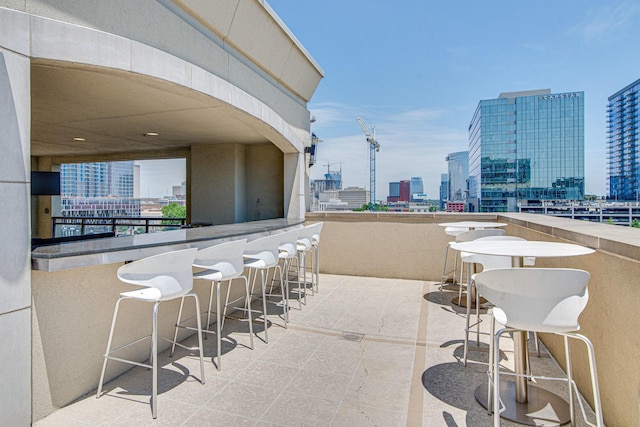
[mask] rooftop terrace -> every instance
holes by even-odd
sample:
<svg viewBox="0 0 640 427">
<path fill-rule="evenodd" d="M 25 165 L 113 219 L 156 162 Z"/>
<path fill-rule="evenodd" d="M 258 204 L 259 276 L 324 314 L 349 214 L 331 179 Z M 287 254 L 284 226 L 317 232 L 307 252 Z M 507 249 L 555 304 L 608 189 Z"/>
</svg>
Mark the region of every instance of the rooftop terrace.
<svg viewBox="0 0 640 427">
<path fill-rule="evenodd" d="M 59 426 L 146 425 L 196 426 L 211 425 L 295 426 L 310 425 L 359 426 L 490 426 L 491 418 L 474 398 L 474 389 L 486 380 L 487 342 L 486 336 L 479 347 L 472 346 L 469 366 L 463 367 L 461 360 L 464 323 L 464 312 L 450 302 L 458 290 L 448 286 L 441 292 L 437 282 L 322 274 L 319 292 L 307 299 L 308 304 L 298 311 L 297 302 L 292 304 L 289 328 L 285 330 L 275 311 L 269 329 L 270 343 L 255 340 L 255 350 L 250 350 L 246 324 L 225 323 L 228 334 L 224 345 L 221 371 L 217 371 L 211 358 L 216 354 L 214 337 L 205 340 L 206 384 L 199 383 L 199 359 L 182 349 L 171 359 L 166 351 L 161 357 L 158 419 L 152 420 L 149 403 L 151 372 L 143 368 L 135 368 L 105 385 L 107 394 L 98 399 L 91 394 L 35 423 L 37 427 Z M 544 348 L 540 359 L 532 353 L 532 366 L 535 371 L 558 375 L 562 371 Z M 541 382 L 541 386 L 562 394 L 562 385 L 556 382 Z M 507 344 L 503 364 L 508 367 L 513 357 Z M 254 326 L 260 336 L 261 326 L 257 321 Z"/>
</svg>

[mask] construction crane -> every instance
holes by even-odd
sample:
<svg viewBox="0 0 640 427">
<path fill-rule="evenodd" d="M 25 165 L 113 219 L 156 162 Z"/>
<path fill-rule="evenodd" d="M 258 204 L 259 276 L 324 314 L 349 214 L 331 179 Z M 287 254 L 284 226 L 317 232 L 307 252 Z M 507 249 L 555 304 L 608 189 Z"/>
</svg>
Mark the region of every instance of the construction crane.
<svg viewBox="0 0 640 427">
<path fill-rule="evenodd" d="M 369 143 L 370 159 L 370 209 L 375 210 L 376 190 L 376 169 L 375 160 L 376 154 L 374 154 L 380 150 L 380 146 L 375 137 L 375 125 L 370 132 L 368 128 L 364 121 L 357 115 L 356 119 L 365 134 L 367 142 Z"/>
</svg>

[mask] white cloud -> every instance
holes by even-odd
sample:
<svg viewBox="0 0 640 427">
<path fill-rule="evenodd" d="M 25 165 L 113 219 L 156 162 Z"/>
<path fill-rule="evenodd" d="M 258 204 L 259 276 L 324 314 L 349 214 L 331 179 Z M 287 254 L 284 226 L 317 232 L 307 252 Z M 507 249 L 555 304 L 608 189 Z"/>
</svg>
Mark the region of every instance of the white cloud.
<svg viewBox="0 0 640 427">
<path fill-rule="evenodd" d="M 569 30 L 569 34 L 575 34 L 583 38 L 588 41 L 598 40 L 602 40 L 626 29 L 627 26 L 632 23 L 634 17 L 640 10 L 640 5 L 634 2 L 625 2 L 614 7 L 607 5 L 587 10 L 585 18 L 580 22 Z M 632 30 L 637 31 L 637 29 Z"/>
</svg>

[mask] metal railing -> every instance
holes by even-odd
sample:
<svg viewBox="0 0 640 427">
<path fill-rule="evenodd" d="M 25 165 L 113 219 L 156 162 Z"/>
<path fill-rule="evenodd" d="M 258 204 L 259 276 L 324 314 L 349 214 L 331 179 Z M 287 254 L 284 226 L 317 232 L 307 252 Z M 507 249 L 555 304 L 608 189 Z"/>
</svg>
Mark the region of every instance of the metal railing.
<svg viewBox="0 0 640 427">
<path fill-rule="evenodd" d="M 52 237 L 58 237 L 75 236 L 108 232 L 113 232 L 117 236 L 130 235 L 172 230 L 181 228 L 186 225 L 186 218 L 131 217 L 52 217 Z"/>
</svg>

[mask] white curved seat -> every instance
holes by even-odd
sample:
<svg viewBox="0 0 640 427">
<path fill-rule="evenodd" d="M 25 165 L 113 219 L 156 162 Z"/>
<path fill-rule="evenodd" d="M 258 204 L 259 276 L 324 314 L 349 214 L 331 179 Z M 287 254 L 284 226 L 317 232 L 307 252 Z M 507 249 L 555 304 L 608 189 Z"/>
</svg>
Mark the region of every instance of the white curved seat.
<svg viewBox="0 0 640 427">
<path fill-rule="evenodd" d="M 201 383 L 205 383 L 204 372 L 203 351 L 199 302 L 197 295 L 192 290 L 193 285 L 192 264 L 197 250 L 196 248 L 168 252 L 131 262 L 120 267 L 117 271 L 118 278 L 123 282 L 143 287 L 143 288 L 121 293 L 115 305 L 108 341 L 96 396 L 101 397 L 107 363 L 110 359 L 148 368 L 152 370 L 152 391 L 151 406 L 153 419 L 157 418 L 157 372 L 158 346 L 157 319 L 158 307 L 161 302 L 188 296 L 194 298 L 196 306 L 197 320 L 198 349 L 200 357 Z M 151 335 L 140 339 L 112 350 L 111 345 L 120 303 L 128 299 L 154 303 Z M 146 364 L 117 357 L 111 355 L 122 349 L 139 342 L 147 338 L 151 338 L 150 364 Z M 168 341 L 174 342 L 168 339 L 162 338 Z"/>
<path fill-rule="evenodd" d="M 566 366 L 570 410 L 572 426 L 575 422 L 574 415 L 574 390 L 577 392 L 572 376 L 571 361 L 568 338 L 579 339 L 587 345 L 597 426 L 603 426 L 602 412 L 594 353 L 593 347 L 589 339 L 577 332 L 580 328 L 578 320 L 588 301 L 588 283 L 590 275 L 587 271 L 563 268 L 511 268 L 482 272 L 475 275 L 477 290 L 494 304 L 493 318 L 504 327 L 496 333 L 492 321 L 492 333 L 495 337 L 490 348 L 489 395 L 490 408 L 500 408 L 499 366 L 500 358 L 499 344 L 501 335 L 506 332 L 519 332 L 530 331 L 551 333 L 563 336 L 565 344 Z M 500 426 L 500 410 L 494 410 L 494 426 Z M 528 374 L 528 378 L 537 378 Z"/>
<path fill-rule="evenodd" d="M 263 306 L 263 319 L 265 335 L 265 343 L 268 343 L 268 329 L 267 306 L 266 284 L 268 271 L 273 268 L 279 272 L 280 283 L 283 282 L 282 270 L 279 264 L 279 250 L 281 239 L 280 233 L 278 233 L 247 242 L 243 255 L 244 259 L 244 268 L 247 268 L 254 273 L 252 281 L 250 275 L 251 289 L 251 294 L 253 294 L 258 272 L 260 272 L 261 278 L 261 286 Z M 287 321 L 288 311 L 284 289 L 281 289 L 282 293 L 282 302 L 284 323 L 284 327 L 287 328 Z M 249 306 L 249 315 L 252 314 Z"/>
<path fill-rule="evenodd" d="M 221 348 L 222 330 L 228 307 L 233 279 L 240 279 L 244 280 L 245 292 L 244 303 L 242 307 L 233 307 L 242 310 L 250 304 L 250 293 L 248 281 L 244 273 L 244 264 L 243 255 L 247 240 L 241 239 L 222 243 L 198 250 L 192 266 L 204 269 L 193 274 L 193 279 L 211 281 L 207 315 L 207 328 L 202 331 L 210 334 L 211 317 L 214 292 L 214 286 L 216 290 L 216 325 L 217 353 L 218 359 L 216 368 L 220 371 L 222 354 Z M 184 298 L 181 302 L 178 318 L 176 325 L 171 355 L 173 355 L 179 328 L 193 329 L 189 327 L 181 325 L 181 317 Z M 227 282 L 228 286 L 223 309 L 221 307 L 221 286 L 223 282 Z M 252 317 L 248 316 L 250 343 L 250 348 L 254 349 L 253 336 Z M 239 298 L 230 302 L 234 303 L 243 298 Z"/>
</svg>

